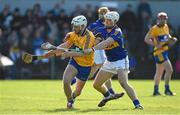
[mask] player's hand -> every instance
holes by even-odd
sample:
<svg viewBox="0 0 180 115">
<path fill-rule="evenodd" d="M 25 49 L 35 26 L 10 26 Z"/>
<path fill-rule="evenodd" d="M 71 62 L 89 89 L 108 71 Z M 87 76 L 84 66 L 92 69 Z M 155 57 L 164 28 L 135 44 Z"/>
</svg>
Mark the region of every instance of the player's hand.
<svg viewBox="0 0 180 115">
<path fill-rule="evenodd" d="M 159 43 L 156 47 L 159 49 L 163 48 L 162 47 L 161 43 L 160 45 Z"/>
<path fill-rule="evenodd" d="M 54 55 L 55 54 L 60 54 L 64 52 L 60 50 L 59 50 L 53 50 Z"/>
<path fill-rule="evenodd" d="M 94 50 L 91 48 L 89 49 L 85 49 L 82 51 L 86 54 L 88 54 L 92 52 Z"/>
<path fill-rule="evenodd" d="M 61 57 L 65 59 L 66 58 L 67 58 L 71 57 L 71 53 L 69 52 L 65 52 L 63 53 L 62 53 Z"/>
</svg>

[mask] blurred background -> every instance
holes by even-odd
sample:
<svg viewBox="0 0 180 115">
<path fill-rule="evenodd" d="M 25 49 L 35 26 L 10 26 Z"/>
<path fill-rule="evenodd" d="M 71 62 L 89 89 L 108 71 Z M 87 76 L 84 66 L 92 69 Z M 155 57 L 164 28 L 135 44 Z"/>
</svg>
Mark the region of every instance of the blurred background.
<svg viewBox="0 0 180 115">
<path fill-rule="evenodd" d="M 131 72 L 129 75 L 131 79 L 152 79 L 155 72 L 155 66 L 151 53 L 152 49 L 153 48 L 144 43 L 144 39 L 145 35 L 151 26 L 155 24 L 156 20 L 156 14 L 161 11 L 167 12 L 169 19 L 168 24 L 170 28 L 170 34 L 178 38 L 178 42 L 169 52 L 169 56 L 174 68 L 173 79 L 180 79 L 180 12 L 180 0 L 111 0 L 64 0 L 0 0 L 0 55 L 1 59 L 0 64 L 0 79 L 62 79 L 62 75 L 65 68 L 68 62 L 68 59 L 62 60 L 58 57 L 33 62 L 32 64 L 26 64 L 21 60 L 22 52 L 26 51 L 35 55 L 40 55 L 46 52 L 40 49 L 40 45 L 44 42 L 50 42 L 55 45 L 61 44 L 64 37 L 67 32 L 71 31 L 71 27 L 70 23 L 72 18 L 75 16 L 82 14 L 86 16 L 88 20 L 88 24 L 93 22 L 98 19 L 97 13 L 97 9 L 102 6 L 106 6 L 113 10 L 117 10 L 120 14 L 120 18 L 118 25 L 122 30 L 126 39 L 128 51 L 129 51 L 130 65 Z M 6 60 L 8 64 L 4 64 Z"/>
</svg>

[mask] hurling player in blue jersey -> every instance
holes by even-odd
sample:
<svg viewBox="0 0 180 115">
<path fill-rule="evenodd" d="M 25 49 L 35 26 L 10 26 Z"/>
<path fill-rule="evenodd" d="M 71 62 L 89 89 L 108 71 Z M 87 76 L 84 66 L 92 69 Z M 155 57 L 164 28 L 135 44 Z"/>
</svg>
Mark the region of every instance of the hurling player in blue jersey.
<svg viewBox="0 0 180 115">
<path fill-rule="evenodd" d="M 98 15 L 99 19 L 97 20 L 95 21 L 97 22 L 91 23 L 88 27 L 87 26 L 88 30 L 92 31 L 95 36 L 96 34 L 100 28 L 104 28 L 105 26 L 104 22 L 105 22 L 104 14 L 105 15 L 108 11 L 109 13 L 109 9 L 106 7 L 100 7 L 98 10 Z M 90 78 L 94 77 L 95 73 L 99 70 L 100 66 L 101 68 L 104 62 L 105 62 L 106 58 L 104 50 L 97 50 L 93 53 L 95 53 L 94 56 L 94 65 L 91 70 L 91 76 L 89 76 Z M 113 89 L 112 90 L 111 79 L 109 79 L 109 80 L 105 82 L 105 85 L 110 93 L 113 94 L 115 94 L 115 95 L 115 99 L 116 97 L 117 99 L 123 96 L 124 94 L 124 92 L 120 93 L 117 93 L 116 95 L 115 93 Z M 96 37 L 95 40 L 95 45 L 101 42 L 103 40 L 98 38 L 100 37 L 98 37 L 94 36 Z"/>
<path fill-rule="evenodd" d="M 97 22 L 91 23 L 88 27 L 87 26 L 88 30 L 92 31 L 94 35 L 98 32 L 99 28 L 101 28 L 105 27 L 104 22 L 105 21 L 104 16 L 108 11 L 109 13 L 109 9 L 106 7 L 100 7 L 98 10 L 98 13 L 99 19 L 95 21 Z M 95 61 L 94 65 L 91 70 L 91 72 L 89 78 L 92 78 L 94 75 L 103 64 L 104 63 L 106 58 L 104 50 L 96 50 L 95 52 L 94 61 Z M 115 95 L 117 99 L 123 96 L 124 95 L 123 91 L 122 93 L 118 93 L 116 94 L 115 93 L 111 86 L 112 86 L 111 83 L 111 79 L 109 79 L 106 83 L 105 81 L 105 85 L 110 93 L 113 94 L 115 94 Z M 98 36 L 95 41 L 95 44 L 98 44 L 101 40 L 101 38 L 100 40 Z M 76 82 L 76 78 L 74 78 L 71 83 L 72 84 Z"/>
<path fill-rule="evenodd" d="M 94 51 L 99 50 L 105 49 L 105 51 L 107 59 L 101 68 L 96 77 L 93 85 L 95 89 L 104 95 L 104 97 L 100 103 L 97 105 L 100 107 L 104 106 L 107 102 L 115 98 L 110 94 L 104 84 L 106 81 L 113 77 L 114 74 L 117 74 L 120 85 L 124 88 L 131 100 L 132 100 L 135 107 L 135 109 L 143 109 L 143 108 L 140 103 L 134 89 L 133 88 L 128 82 L 129 63 L 127 51 L 124 46 L 124 38 L 123 38 L 121 30 L 116 24 L 117 23 L 119 19 L 119 15 L 118 13 L 114 11 L 111 11 L 105 14 L 105 27 L 98 30 L 97 35 L 104 40 L 97 45 L 90 49 L 86 49 L 85 48 L 84 53 L 89 53 Z"/>
</svg>

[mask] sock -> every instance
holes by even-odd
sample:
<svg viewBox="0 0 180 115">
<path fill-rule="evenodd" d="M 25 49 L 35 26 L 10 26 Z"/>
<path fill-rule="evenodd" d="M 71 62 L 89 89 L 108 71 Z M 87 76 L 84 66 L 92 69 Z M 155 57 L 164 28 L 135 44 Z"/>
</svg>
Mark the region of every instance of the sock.
<svg viewBox="0 0 180 115">
<path fill-rule="evenodd" d="M 165 86 L 165 90 L 170 90 L 170 86 L 168 84 L 166 85 Z"/>
<path fill-rule="evenodd" d="M 108 90 L 104 95 L 103 93 L 104 97 L 108 97 L 110 94 L 110 92 Z"/>
<path fill-rule="evenodd" d="M 154 92 L 158 92 L 159 88 L 159 86 L 158 85 L 154 85 Z"/>
<path fill-rule="evenodd" d="M 115 94 L 114 90 L 111 88 L 107 90 L 112 94 Z"/>
<path fill-rule="evenodd" d="M 76 83 L 76 78 L 73 78 L 71 82 L 71 86 L 72 85 Z"/>
<path fill-rule="evenodd" d="M 134 106 L 136 106 L 140 105 L 140 104 L 139 100 L 134 100 L 133 102 Z"/>
</svg>

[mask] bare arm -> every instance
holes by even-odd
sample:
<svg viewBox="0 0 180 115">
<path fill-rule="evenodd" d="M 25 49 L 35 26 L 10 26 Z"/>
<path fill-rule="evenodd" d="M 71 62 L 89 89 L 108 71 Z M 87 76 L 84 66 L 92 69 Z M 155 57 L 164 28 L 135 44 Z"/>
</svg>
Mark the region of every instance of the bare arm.
<svg viewBox="0 0 180 115">
<path fill-rule="evenodd" d="M 95 41 L 95 45 L 96 45 L 102 41 L 102 38 L 98 37 L 96 37 Z"/>
<path fill-rule="evenodd" d="M 69 57 L 77 57 L 85 55 L 84 53 L 77 52 L 69 51 L 68 52 L 64 52 L 62 55 L 62 57 L 68 58 Z"/>
<path fill-rule="evenodd" d="M 54 56 L 61 56 L 61 54 L 65 51 L 61 50 L 57 49 L 59 50 L 51 50 L 41 56 L 43 58 L 48 58 Z M 67 41 L 68 42 L 65 42 L 61 44 L 58 46 L 56 47 L 61 48 L 67 48 L 71 47 L 71 43 Z"/>
<path fill-rule="evenodd" d="M 61 55 L 66 58 L 69 57 L 77 57 L 87 55 L 87 53 L 86 55 L 83 51 L 83 53 L 81 52 L 71 51 L 67 51 L 69 52 L 65 52 Z M 90 38 L 87 38 L 84 48 L 84 49 L 88 49 L 90 41 Z"/>
<path fill-rule="evenodd" d="M 102 50 L 109 46 L 110 45 L 114 42 L 114 39 L 110 37 L 104 41 L 101 42 L 95 46 L 94 45 L 94 50 Z"/>
<path fill-rule="evenodd" d="M 101 42 L 92 48 L 88 49 L 86 49 L 85 48 L 84 53 L 87 54 L 95 50 L 102 50 L 111 45 L 114 41 L 114 39 L 110 37 L 104 41 Z"/>
<path fill-rule="evenodd" d="M 155 46 L 154 41 L 153 43 L 152 38 L 150 34 L 148 33 L 150 32 L 148 32 L 145 37 L 144 42 L 148 44 L 148 45 Z"/>
<path fill-rule="evenodd" d="M 56 47 L 61 48 L 70 48 L 73 44 L 71 42 L 67 41 L 63 43 Z"/>
</svg>

